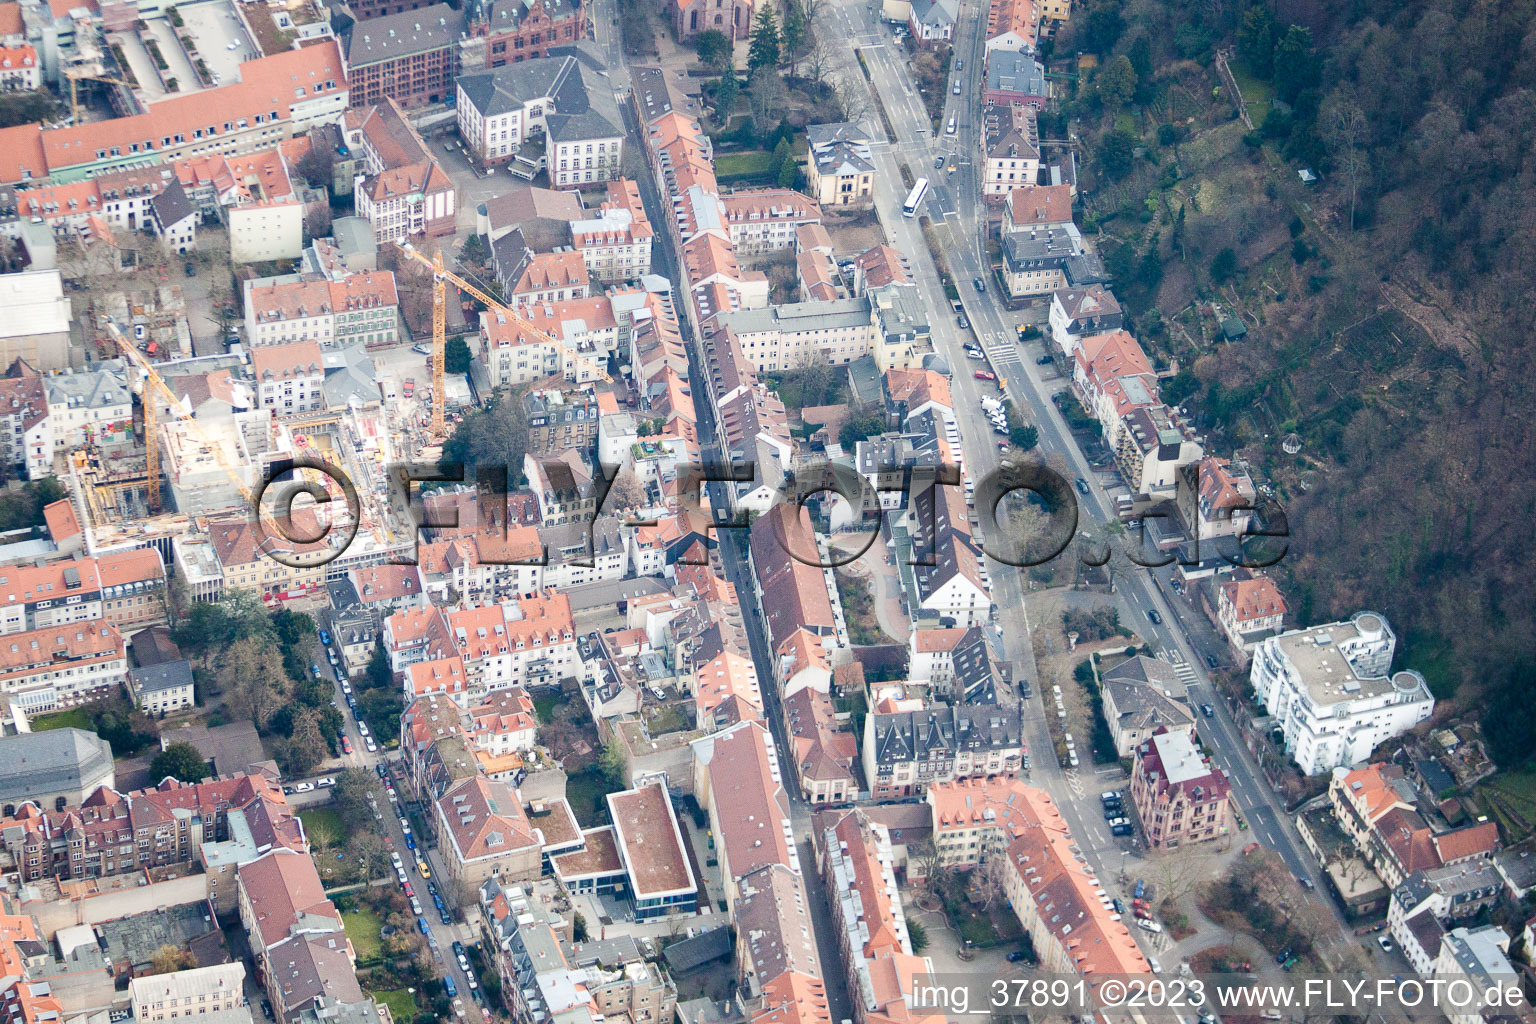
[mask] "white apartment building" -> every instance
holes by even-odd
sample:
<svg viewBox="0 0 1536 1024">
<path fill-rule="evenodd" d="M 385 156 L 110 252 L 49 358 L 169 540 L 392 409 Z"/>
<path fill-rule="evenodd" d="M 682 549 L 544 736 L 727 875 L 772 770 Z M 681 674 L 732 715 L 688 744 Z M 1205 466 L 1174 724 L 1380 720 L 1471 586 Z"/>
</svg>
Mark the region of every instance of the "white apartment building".
<svg viewBox="0 0 1536 1024">
<path fill-rule="evenodd" d="M 99 368 L 44 377 L 49 415 L 49 424 L 55 449 L 68 450 L 87 444 L 129 439 L 132 431 L 133 401 L 123 364 L 119 359 L 93 364 Z"/>
<path fill-rule="evenodd" d="M 1264 640 L 1256 648 L 1250 675 L 1257 697 L 1283 732 L 1287 750 L 1304 774 L 1313 775 L 1366 761 L 1378 745 L 1429 718 L 1435 704 L 1423 676 L 1413 671 L 1390 672 L 1396 637 L 1384 617 L 1374 612 L 1358 612 L 1352 620 L 1289 631 Z"/>
<path fill-rule="evenodd" d="M 258 347 L 251 352 L 251 368 L 256 381 L 258 407 L 271 409 L 277 415 L 292 415 L 326 409 L 323 356 L 319 344 L 313 340 Z"/>
<path fill-rule="evenodd" d="M 793 248 L 798 229 L 805 225 L 822 223 L 821 211 L 809 197 L 790 189 L 774 188 L 737 192 L 719 197 L 729 236 L 738 256 L 754 255 Z"/>
<path fill-rule="evenodd" d="M 608 198 L 593 217 L 571 222 L 572 245 L 583 255 L 590 279 L 606 283 L 635 280 L 651 272 L 653 229 L 645 213 L 636 183 L 628 179 L 620 179 L 607 184 Z"/>
<path fill-rule="evenodd" d="M 771 373 L 796 368 L 811 360 L 839 365 L 849 363 L 871 351 L 880 339 L 880 328 L 867 297 L 804 302 L 724 313 L 717 318 L 722 327 L 728 327 L 736 333 L 744 356 L 761 372 Z"/>
<path fill-rule="evenodd" d="M 245 340 L 251 348 L 311 340 L 321 345 L 344 347 L 361 341 L 371 347 L 394 345 L 398 340 L 398 296 L 392 271 L 371 270 L 352 274 L 340 280 L 290 278 L 249 281 L 244 285 Z"/>
<path fill-rule="evenodd" d="M 54 451 L 53 431 L 43 378 L 32 376 L 0 380 L 0 458 L 9 466 L 20 468 L 28 479 L 34 480 L 51 475 Z"/>
<path fill-rule="evenodd" d="M 243 962 L 238 961 L 137 978 L 130 981 L 130 997 L 134 1020 L 145 1024 L 241 1008 L 244 1004 L 243 984 L 245 975 Z"/>
<path fill-rule="evenodd" d="M 586 184 L 615 179 L 621 174 L 623 137 L 617 109 L 608 80 L 573 56 L 536 58 L 480 73 L 460 76 L 457 85 L 457 125 L 462 138 L 481 164 L 494 165 L 511 162 L 531 137 L 545 136 L 545 159 L 550 186 Z"/>
<path fill-rule="evenodd" d="M 1490 993 L 1495 987 L 1520 989 L 1520 975 L 1508 958 L 1509 936 L 1498 927 L 1490 924 L 1475 928 L 1458 927 L 1449 931 L 1443 939 L 1439 955 L 1434 966 L 1434 977 L 1442 979 L 1460 979 L 1470 983 L 1476 993 Z M 1451 1024 L 1485 1024 L 1485 1020 L 1504 1016 L 1496 1006 L 1485 1010 L 1468 1007 L 1448 1009 L 1446 1014 Z M 1522 1015 L 1511 1011 L 1509 1017 L 1518 1020 Z"/>
<path fill-rule="evenodd" d="M 1036 112 L 1033 107 L 1021 104 L 1009 107 L 987 106 L 983 111 L 982 144 L 986 154 L 983 176 L 983 195 L 990 198 L 1001 199 L 1018 187 L 1037 184 L 1041 158 Z"/>
</svg>

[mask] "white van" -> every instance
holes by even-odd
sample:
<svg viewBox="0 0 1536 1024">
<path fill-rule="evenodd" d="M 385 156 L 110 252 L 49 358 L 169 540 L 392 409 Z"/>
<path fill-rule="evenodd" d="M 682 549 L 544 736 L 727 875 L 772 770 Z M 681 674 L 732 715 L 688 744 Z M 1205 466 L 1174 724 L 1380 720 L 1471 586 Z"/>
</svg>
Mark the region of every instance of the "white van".
<svg viewBox="0 0 1536 1024">
<path fill-rule="evenodd" d="M 948 122 L 945 131 L 946 135 L 956 135 L 957 127 L 956 117 L 951 117 Z"/>
<path fill-rule="evenodd" d="M 1139 927 L 1148 932 L 1153 933 L 1161 933 L 1163 929 L 1158 922 L 1146 919 L 1138 919 L 1137 923 Z"/>
</svg>

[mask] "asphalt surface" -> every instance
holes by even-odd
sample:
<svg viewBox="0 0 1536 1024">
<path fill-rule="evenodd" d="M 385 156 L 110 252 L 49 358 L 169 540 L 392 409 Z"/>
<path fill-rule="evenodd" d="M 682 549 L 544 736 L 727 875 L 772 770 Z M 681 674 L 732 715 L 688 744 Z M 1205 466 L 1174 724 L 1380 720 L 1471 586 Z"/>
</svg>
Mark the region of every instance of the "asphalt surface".
<svg viewBox="0 0 1536 1024">
<path fill-rule="evenodd" d="M 967 475 L 978 481 L 999 463 L 999 452 L 979 398 L 998 394 L 997 385 L 974 379 L 962 345 L 974 338 L 983 348 L 1010 401 L 1039 432 L 1039 455 L 1064 462 L 1068 475 L 1085 480 L 1089 494 L 1080 496 L 1079 529 L 1115 519 L 1113 500 L 1051 401 L 1053 368 L 1035 364 L 1044 344 L 1018 345 L 1017 325 L 1042 319 L 1039 313 L 1019 315 L 1003 308 L 985 253 L 986 216 L 980 193 L 980 97 L 983 85 L 985 6 L 980 0 L 962 0 L 954 54 L 965 66 L 947 82 L 961 81 L 961 96 L 949 89 L 937 139 L 925 112 L 903 49 L 868 0 L 833 0 L 826 15 L 848 45 L 844 74 L 863 77 L 853 52 L 861 52 L 897 138 L 875 146 L 877 210 L 894 246 L 910 256 L 917 285 L 932 316 L 934 349 L 945 357 L 955 374 L 951 386 L 964 445 Z M 1180 626 L 1165 591 L 1173 568 L 1133 569 L 1116 578 L 1121 620 L 1175 666 L 1194 704 L 1212 703 L 1218 714 L 1199 722 L 1200 733 L 1233 783 L 1235 799 L 1253 837 L 1276 850 L 1296 877 L 1318 882 L 1317 868 L 1248 751 L 1204 668 L 1205 649 L 1196 649 Z M 1060 768 L 1055 761 L 1038 688 L 1024 710 L 1025 734 L 1034 752 L 1032 779 L 1056 798 L 1075 835 L 1089 839 L 1101 878 L 1111 877 L 1106 860 L 1120 849 L 1109 842 L 1096 794 L 1107 787 Z M 988 570 L 1015 678 L 1035 682 L 1030 626 L 1024 604 L 1025 581 L 1020 571 L 989 559 Z M 914 175 L 932 181 L 925 207 L 953 275 L 970 327 L 962 332 L 952 315 L 917 219 L 901 216 L 906 191 L 899 167 L 904 159 Z M 872 106 L 863 123 L 874 139 L 885 137 L 878 111 Z M 1321 898 L 1335 914 L 1343 940 L 1353 943 L 1332 900 Z M 933 170 L 934 159 L 942 153 L 954 172 Z M 951 116 L 958 122 L 955 135 L 942 134 Z M 971 281 L 983 280 L 986 291 L 978 294 Z M 1154 624 L 1147 613 L 1159 611 L 1163 622 Z"/>
</svg>

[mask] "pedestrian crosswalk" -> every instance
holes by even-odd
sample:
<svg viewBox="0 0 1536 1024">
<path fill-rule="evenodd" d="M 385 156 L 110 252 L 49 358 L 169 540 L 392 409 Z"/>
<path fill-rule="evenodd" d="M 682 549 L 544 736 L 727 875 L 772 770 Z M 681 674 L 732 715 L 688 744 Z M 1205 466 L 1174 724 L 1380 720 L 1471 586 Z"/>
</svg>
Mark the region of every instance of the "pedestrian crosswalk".
<svg viewBox="0 0 1536 1024">
<path fill-rule="evenodd" d="M 1163 653 L 1163 658 L 1172 666 L 1177 677 L 1186 687 L 1193 685 L 1198 681 L 1195 671 L 1183 658 L 1181 654 L 1175 650 L 1170 650 Z"/>
</svg>

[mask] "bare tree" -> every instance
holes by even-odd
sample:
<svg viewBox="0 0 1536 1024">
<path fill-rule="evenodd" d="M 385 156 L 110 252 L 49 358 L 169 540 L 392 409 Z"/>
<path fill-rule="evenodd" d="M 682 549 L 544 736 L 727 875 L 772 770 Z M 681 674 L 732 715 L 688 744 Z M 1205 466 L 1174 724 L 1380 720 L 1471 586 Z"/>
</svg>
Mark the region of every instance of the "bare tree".
<svg viewBox="0 0 1536 1024">
<path fill-rule="evenodd" d="M 1350 230 L 1355 228 L 1358 194 L 1369 173 L 1369 159 L 1366 148 L 1369 135 L 1369 122 L 1356 97 L 1352 86 L 1345 85 L 1331 93 L 1324 102 L 1318 122 L 1323 128 L 1325 139 L 1340 171 L 1347 181 L 1350 193 Z"/>
<path fill-rule="evenodd" d="M 989 910 L 1003 894 L 1007 870 L 1006 857 L 1000 854 L 994 854 L 985 857 L 972 874 L 971 884 L 977 895 L 981 897 L 984 908 Z"/>
<path fill-rule="evenodd" d="M 789 97 L 787 86 L 775 69 L 764 67 L 753 73 L 749 81 L 750 108 L 755 122 L 761 130 L 782 120 L 788 109 Z"/>
<path fill-rule="evenodd" d="M 831 87 L 832 99 L 838 119 L 844 122 L 855 123 L 863 121 L 870 112 L 870 95 L 867 85 L 862 80 L 855 76 L 845 74 L 837 77 Z"/>
<path fill-rule="evenodd" d="M 605 502 L 605 511 L 630 511 L 642 508 L 649 503 L 647 491 L 632 469 L 626 468 L 619 472 L 613 483 Z"/>
<path fill-rule="evenodd" d="M 929 839 L 924 839 L 907 847 L 908 864 L 916 866 L 916 872 L 923 880 L 924 887 L 931 893 L 936 893 L 941 867 L 941 855 L 933 841 Z"/>
<path fill-rule="evenodd" d="M 1195 848 L 1184 847 L 1175 851 L 1163 851 L 1153 856 L 1147 870 L 1155 885 L 1159 896 L 1165 901 L 1171 901 L 1176 904 L 1198 887 L 1211 876 L 1210 855 Z"/>
</svg>

